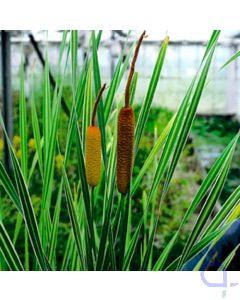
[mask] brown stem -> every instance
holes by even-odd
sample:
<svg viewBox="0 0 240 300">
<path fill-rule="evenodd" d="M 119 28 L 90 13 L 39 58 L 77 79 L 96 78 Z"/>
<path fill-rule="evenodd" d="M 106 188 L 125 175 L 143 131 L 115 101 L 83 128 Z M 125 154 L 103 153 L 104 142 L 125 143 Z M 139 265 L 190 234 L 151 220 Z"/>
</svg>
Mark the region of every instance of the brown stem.
<svg viewBox="0 0 240 300">
<path fill-rule="evenodd" d="M 130 103 L 130 87 L 132 79 L 134 74 L 135 66 L 136 61 L 138 56 L 139 50 L 140 47 L 143 39 L 145 37 L 146 31 L 144 31 L 141 35 L 137 43 L 134 54 L 131 65 L 129 74 L 128 79 L 126 86 L 125 93 L 125 107 L 129 107 Z"/>
<path fill-rule="evenodd" d="M 106 82 L 101 88 L 97 96 L 94 106 L 92 116 L 92 126 L 95 126 L 95 120 L 96 114 L 98 103 L 99 103 L 103 93 L 106 87 Z"/>
</svg>

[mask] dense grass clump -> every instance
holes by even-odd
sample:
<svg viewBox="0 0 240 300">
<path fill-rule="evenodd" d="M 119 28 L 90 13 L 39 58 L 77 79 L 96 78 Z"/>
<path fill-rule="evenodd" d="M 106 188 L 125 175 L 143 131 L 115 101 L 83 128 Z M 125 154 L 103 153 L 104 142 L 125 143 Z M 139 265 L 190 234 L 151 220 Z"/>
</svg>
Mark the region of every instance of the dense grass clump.
<svg viewBox="0 0 240 300">
<path fill-rule="evenodd" d="M 138 76 L 134 68 L 139 48 L 145 31 L 137 44 L 124 97 L 120 87 L 132 56 L 135 43 L 128 49 L 126 41 L 105 95 L 102 95 L 101 58 L 98 52 L 102 32 L 93 32 L 86 56 L 81 66 L 78 61 L 78 31 L 64 31 L 59 51 L 55 89 L 50 88 L 49 73 L 50 63 L 47 54 L 43 77 L 43 93 L 40 98 L 35 92 L 33 74 L 31 78 L 31 94 L 28 107 L 24 89 L 25 77 L 22 60 L 20 69 L 19 126 L 15 125 L 16 137 L 12 142 L 8 137 L 0 114 L 1 129 L 7 140 L 7 145 L 0 145 L 2 149 L 8 146 L 13 170 L 7 170 L 1 160 L 0 165 L 1 198 L 0 207 L 0 270 L 181 270 L 186 263 L 202 251 L 207 254 L 227 232 L 239 215 L 240 190 L 239 186 L 225 198 L 217 214 L 212 219 L 212 214 L 225 185 L 239 136 L 238 129 L 227 145 L 211 165 L 204 179 L 199 181 L 196 169 L 190 167 L 184 172 L 189 174 L 186 180 L 178 174 L 182 164 L 182 158 L 192 151 L 188 143 L 190 133 L 201 97 L 205 88 L 220 33 L 217 29 L 211 35 L 201 62 L 178 109 L 174 114 L 166 112 L 167 118 L 163 123 L 156 119 L 156 124 L 162 123 L 158 131 L 153 124 L 152 103 L 161 75 L 168 48 L 169 36 L 162 42 L 143 102 L 139 108 L 134 105 L 135 92 L 138 87 Z M 236 253 L 235 249 L 228 249 L 216 269 L 227 269 Z M 199 183 L 187 196 L 182 194 L 182 188 L 193 176 Z M 71 67 L 71 89 L 64 89 L 68 63 Z M 66 96 L 70 114 L 66 115 L 62 106 L 62 98 Z M 198 271 L 207 263 L 198 258 L 193 268 Z M 222 67 L 225 68 L 234 60 L 234 56 Z M 176 184 L 179 188 L 173 191 L 172 184 Z M 172 221 L 166 223 L 165 216 Z"/>
</svg>

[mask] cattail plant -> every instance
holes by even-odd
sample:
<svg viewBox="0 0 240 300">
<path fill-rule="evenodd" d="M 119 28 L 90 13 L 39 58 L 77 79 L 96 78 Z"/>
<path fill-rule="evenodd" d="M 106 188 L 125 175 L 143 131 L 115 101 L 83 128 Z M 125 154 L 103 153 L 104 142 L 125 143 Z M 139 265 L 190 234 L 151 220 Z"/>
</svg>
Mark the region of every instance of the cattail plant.
<svg viewBox="0 0 240 300">
<path fill-rule="evenodd" d="M 96 99 L 93 110 L 91 126 L 87 127 L 86 134 L 86 176 L 88 184 L 92 187 L 94 187 L 99 183 L 101 170 L 101 134 L 99 128 L 95 125 L 95 121 L 96 117 L 97 107 L 99 103 L 103 93 L 106 87 L 105 83 L 100 90 Z"/>
<path fill-rule="evenodd" d="M 212 165 L 193 197 L 188 193 L 183 195 L 189 203 L 188 207 L 179 200 L 178 186 L 171 181 L 185 147 L 203 93 L 205 88 L 220 33 L 219 29 L 213 31 L 201 61 L 177 111 L 162 131 L 154 144 L 149 145 L 149 150 L 144 163 L 138 162 L 139 172 L 132 179 L 133 145 L 136 152 L 142 148 L 140 142 L 144 134 L 151 110 L 152 105 L 162 73 L 168 46 L 168 36 L 160 46 L 146 92 L 144 92 L 136 128 L 134 131 L 134 113 L 130 103 L 130 87 L 136 86 L 138 77 L 133 75 L 140 46 L 146 32 L 144 32 L 137 43 L 125 91 L 125 104 L 120 112 L 118 120 L 118 141 L 115 140 L 115 130 L 100 131 L 95 122 L 97 108 L 106 84 L 99 90 L 102 79 L 101 74 L 99 48 L 101 41 L 102 32 L 92 31 L 88 54 L 80 67 L 78 60 L 79 42 L 78 31 L 64 30 L 60 47 L 55 90 L 51 91 L 49 76 L 49 64 L 47 55 L 43 80 L 44 84 L 42 99 L 43 110 L 38 111 L 41 106 L 36 105 L 39 94 L 35 89 L 35 74 L 31 90 L 31 104 L 28 108 L 24 91 L 24 70 L 21 66 L 19 100 L 20 121 L 14 118 L 14 124 L 20 124 L 20 136 L 12 142 L 7 134 L 3 118 L 0 111 L 0 131 L 5 134 L 14 173 L 10 175 L 0 159 L 0 271 L 16 270 L 53 270 L 58 271 L 117 270 L 180 270 L 185 269 L 204 270 L 212 260 L 211 253 L 218 252 L 217 261 L 221 263 L 219 270 L 226 270 L 234 257 L 238 260 L 239 235 L 230 235 L 231 246 L 227 247 L 229 239 L 228 229 L 233 232 L 239 231 L 239 211 L 240 185 L 225 199 L 218 213 L 212 218 L 213 212 L 220 197 L 226 181 L 238 142 L 240 133 L 236 134 Z M 116 107 L 112 110 L 115 95 L 123 80 L 131 55 L 131 51 L 120 55 L 109 84 L 110 88 L 98 120 L 100 126 L 112 127 L 115 122 Z M 66 116 L 62 104 L 64 87 L 68 82 L 66 73 L 69 58 L 71 58 L 72 85 L 68 88 L 72 93 L 67 100 L 71 114 Z M 93 81 L 97 96 L 92 114 L 92 125 L 84 115 L 92 95 Z M 160 228 L 165 222 L 159 217 L 165 214 L 163 209 L 168 208 L 170 200 L 171 206 L 166 221 L 171 219 L 175 226 Z M 117 153 L 117 188 L 122 195 L 127 194 L 126 201 L 120 201 L 115 197 L 116 151 Z M 104 174 L 107 179 L 100 184 L 101 149 L 103 149 L 105 167 Z M 27 136 L 35 138 L 35 153 L 28 151 Z M 84 140 L 86 147 L 85 162 L 80 129 L 85 133 Z M 235 53 L 221 68 L 225 68 L 238 57 Z M 95 194 L 100 201 L 94 201 L 94 186 L 100 185 Z M 230 251 L 226 254 L 219 248 L 212 248 L 221 245 Z M 139 205 L 130 205 L 132 197 L 138 200 Z M 18 156 L 19 144 L 21 145 L 21 160 Z M 171 185 L 171 194 L 166 197 Z M 59 151 L 66 148 L 62 156 Z M 132 188 L 130 193 L 130 180 L 132 180 Z M 27 115 L 30 108 L 32 117 Z M 68 124 L 61 126 L 65 119 Z M 114 117 L 108 118 L 112 112 Z M 178 216 L 175 212 L 180 209 Z"/>
<path fill-rule="evenodd" d="M 125 91 L 125 105 L 120 111 L 118 118 L 118 129 L 117 152 L 117 183 L 118 191 L 123 194 L 127 194 L 129 190 L 132 171 L 133 159 L 134 133 L 134 112 L 130 104 L 130 88 L 135 69 L 135 65 L 138 55 L 140 46 L 144 37 L 146 33 L 145 30 L 140 37 L 136 46 L 135 51 L 131 65 Z"/>
</svg>

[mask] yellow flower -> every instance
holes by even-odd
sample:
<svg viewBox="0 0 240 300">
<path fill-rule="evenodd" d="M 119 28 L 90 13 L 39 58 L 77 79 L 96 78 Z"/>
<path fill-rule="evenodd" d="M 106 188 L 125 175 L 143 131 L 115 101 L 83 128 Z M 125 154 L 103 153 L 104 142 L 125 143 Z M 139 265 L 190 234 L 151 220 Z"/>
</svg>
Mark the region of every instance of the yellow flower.
<svg viewBox="0 0 240 300">
<path fill-rule="evenodd" d="M 34 138 L 31 138 L 28 143 L 28 147 L 32 150 L 35 150 L 35 142 Z"/>
<path fill-rule="evenodd" d="M 55 157 L 56 167 L 58 170 L 61 170 L 63 163 L 64 160 L 64 156 L 60 154 L 59 154 Z"/>
<path fill-rule="evenodd" d="M 1 152 L 4 148 L 4 142 L 1 138 L 0 140 L 0 150 Z"/>
<path fill-rule="evenodd" d="M 16 155 L 19 160 L 21 157 L 21 150 L 20 149 L 16 151 Z"/>
<path fill-rule="evenodd" d="M 20 145 L 20 136 L 16 135 L 13 137 L 13 146 L 15 149 L 19 147 Z"/>
</svg>

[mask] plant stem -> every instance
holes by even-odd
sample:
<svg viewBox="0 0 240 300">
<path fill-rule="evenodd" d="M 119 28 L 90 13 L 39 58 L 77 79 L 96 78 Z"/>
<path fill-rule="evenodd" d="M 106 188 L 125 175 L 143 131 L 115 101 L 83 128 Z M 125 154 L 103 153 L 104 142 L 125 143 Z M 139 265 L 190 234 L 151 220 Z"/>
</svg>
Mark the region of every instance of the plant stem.
<svg viewBox="0 0 240 300">
<path fill-rule="evenodd" d="M 145 37 L 146 31 L 144 31 L 141 35 L 136 46 L 133 58 L 131 65 L 129 74 L 128 79 L 126 86 L 125 93 L 125 107 L 129 107 L 130 105 L 130 88 L 132 80 L 134 74 L 135 66 L 136 61 L 138 56 L 139 50 L 140 47 L 143 39 Z"/>
</svg>

